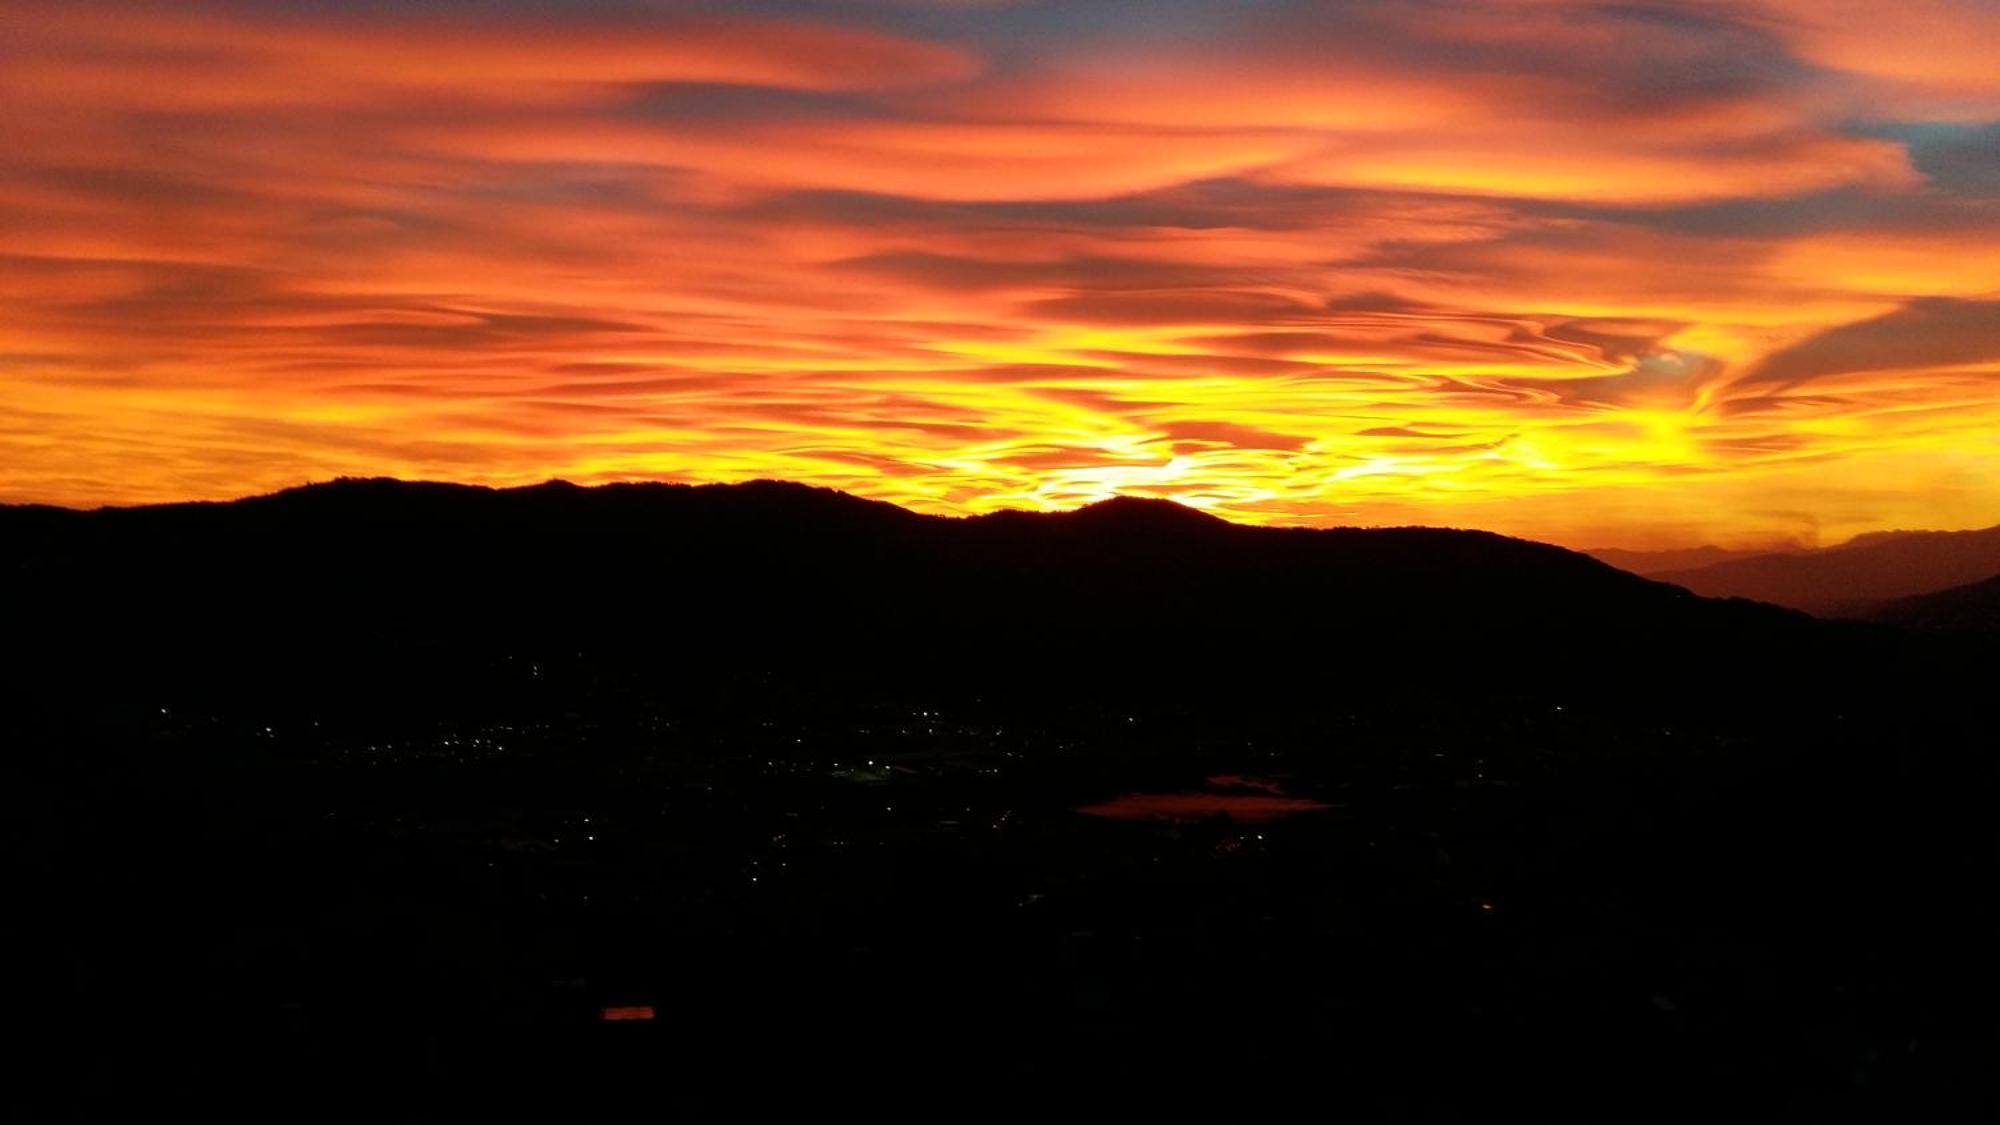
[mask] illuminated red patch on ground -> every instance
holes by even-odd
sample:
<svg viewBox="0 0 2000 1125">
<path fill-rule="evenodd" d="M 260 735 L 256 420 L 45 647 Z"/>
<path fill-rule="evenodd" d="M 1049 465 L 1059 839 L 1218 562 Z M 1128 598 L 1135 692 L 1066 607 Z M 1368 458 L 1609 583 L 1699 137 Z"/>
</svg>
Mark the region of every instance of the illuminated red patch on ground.
<svg viewBox="0 0 2000 1125">
<path fill-rule="evenodd" d="M 1088 815 L 1119 819 L 1198 820 L 1224 813 L 1236 821 L 1258 823 L 1297 813 L 1325 810 L 1330 805 L 1307 799 L 1276 796 L 1187 792 L 1183 793 L 1136 793 L 1122 795 L 1107 802 L 1081 807 L 1077 811 Z"/>
<path fill-rule="evenodd" d="M 1239 775 L 1216 775 L 1205 779 L 1209 785 L 1226 789 L 1252 789 L 1275 795 L 1282 795 L 1282 791 L 1277 782 L 1269 779 Z"/>
<path fill-rule="evenodd" d="M 656 1014 L 653 1005 L 629 1005 L 627 1006 L 608 1006 L 602 1009 L 601 1018 L 605 1021 L 642 1021 L 654 1019 Z"/>
</svg>

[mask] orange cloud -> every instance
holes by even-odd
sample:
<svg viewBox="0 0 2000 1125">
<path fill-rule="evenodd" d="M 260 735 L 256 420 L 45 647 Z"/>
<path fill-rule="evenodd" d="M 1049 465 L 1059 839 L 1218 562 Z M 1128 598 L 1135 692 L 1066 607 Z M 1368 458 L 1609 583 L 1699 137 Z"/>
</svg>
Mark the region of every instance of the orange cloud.
<svg viewBox="0 0 2000 1125">
<path fill-rule="evenodd" d="M 1941 165 L 1922 148 L 1926 127 L 2000 119 L 1978 59 L 1989 22 L 1980 4 L 1925 0 L 1926 18 L 1885 18 L 1855 4 L 1618 5 L 1572 0 L 1161 8 L 1142 25 L 1092 4 L 822 6 L 805 21 L 789 5 L 387 4 L 20 4 L 0 56 L 0 499 L 93 503 L 236 495 L 349 472 L 483 481 L 797 478 L 948 513 L 1072 505 L 1122 491 L 1168 496 L 1247 521 L 1466 523 L 1586 544 L 1793 538 L 1803 511 L 1826 536 L 1890 526 L 1991 524 L 2000 505 L 2000 387 L 1987 310 L 2000 295 L 2000 218 L 1975 146 Z"/>
<path fill-rule="evenodd" d="M 143 97 L 149 104 L 181 107 L 372 101 L 386 89 L 525 89 L 547 97 L 543 84 L 573 83 L 596 87 L 645 82 L 703 82 L 820 91 L 883 89 L 954 81 L 979 72 L 976 55 L 947 45 L 833 24 L 726 16 L 694 9 L 682 14 L 597 14 L 581 6 L 566 19 L 531 19 L 433 6 L 386 15 L 286 13 L 280 4 L 246 14 L 216 7 L 84 3 L 31 8 L 9 24 L 15 63 L 9 85 L 18 92 L 102 98 Z M 159 82 L 160 69 L 171 67 L 175 80 Z"/>
<path fill-rule="evenodd" d="M 1874 112 L 1888 110 L 1918 119 L 1990 119 L 2000 112 L 2000 74 L 1993 62 L 2000 54 L 2000 10 L 1984 0 L 1916 0 L 1898 5 L 1892 13 L 1862 0 L 1770 0 L 1771 25 L 1802 57 L 1820 65 L 1873 80 L 1866 92 Z"/>
<path fill-rule="evenodd" d="M 1391 142 L 1338 149 L 1275 170 L 1277 180 L 1398 190 L 1657 205 L 1749 197 L 1789 196 L 1846 186 L 1898 189 L 1915 187 L 1919 181 L 1900 146 L 1877 140 L 1841 137 L 1768 135 L 1708 144 L 1651 144 L 1604 138 L 1590 126 L 1544 131 L 1513 129 L 1501 137 L 1465 134 L 1396 139 Z"/>
</svg>

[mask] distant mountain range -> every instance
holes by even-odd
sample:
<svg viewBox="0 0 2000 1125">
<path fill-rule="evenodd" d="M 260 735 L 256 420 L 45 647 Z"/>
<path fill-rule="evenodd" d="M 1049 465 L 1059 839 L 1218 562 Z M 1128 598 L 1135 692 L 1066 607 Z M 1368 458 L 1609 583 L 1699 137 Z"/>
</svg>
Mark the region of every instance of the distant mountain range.
<svg viewBox="0 0 2000 1125">
<path fill-rule="evenodd" d="M 1754 554 L 1733 554 L 1706 547 L 1692 552 L 1591 552 L 1601 560 L 1708 597 L 1740 597 L 1788 607 L 1823 616 L 1867 617 L 1886 603 L 1981 581 L 2000 573 L 2000 526 L 1972 531 L 1899 531 L 1867 534 L 1841 545 L 1822 549 Z"/>
<path fill-rule="evenodd" d="M 1589 548 L 1581 552 L 1619 569 L 1643 576 L 1648 576 L 1703 567 L 1726 561 L 1754 557 L 1772 552 L 1730 550 L 1714 546 L 1651 551 L 1610 548 Z"/>
</svg>

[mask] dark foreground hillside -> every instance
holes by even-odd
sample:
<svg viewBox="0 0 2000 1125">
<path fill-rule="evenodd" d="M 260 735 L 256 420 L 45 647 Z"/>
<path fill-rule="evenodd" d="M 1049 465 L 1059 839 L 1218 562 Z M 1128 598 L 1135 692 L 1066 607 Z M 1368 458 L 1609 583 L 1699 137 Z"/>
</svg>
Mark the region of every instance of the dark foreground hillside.
<svg viewBox="0 0 2000 1125">
<path fill-rule="evenodd" d="M 8 570 L 3 820 L 28 1041 L 10 1097 L 37 1119 L 120 1120 L 174 1106 L 214 1119 L 599 1120 L 791 1110 L 937 1119 L 1076 1110 L 1228 1119 L 1305 1112 L 1363 1120 L 1983 1120 L 1991 1115 L 1992 786 L 1989 641 L 1820 622 L 1753 604 L 1708 602 L 1554 548 L 1468 532 L 1245 530 L 1170 506 L 1124 501 L 1067 515 L 945 521 L 798 486 L 488 490 L 357 481 L 231 504 L 100 512 L 0 509 Z"/>
<path fill-rule="evenodd" d="M 1929 594 L 1895 600 L 1878 605 L 1869 611 L 1868 619 L 1886 624 L 1938 630 L 2000 632 L 2000 572 L 1985 580 Z"/>
</svg>

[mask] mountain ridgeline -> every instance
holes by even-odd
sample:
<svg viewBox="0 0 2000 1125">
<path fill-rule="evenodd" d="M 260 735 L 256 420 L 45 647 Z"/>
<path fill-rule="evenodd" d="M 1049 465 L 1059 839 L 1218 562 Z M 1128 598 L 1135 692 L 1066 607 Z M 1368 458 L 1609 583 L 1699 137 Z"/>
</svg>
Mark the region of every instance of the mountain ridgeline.
<svg viewBox="0 0 2000 1125">
<path fill-rule="evenodd" d="M 1644 574 L 1708 597 L 1742 597 L 1831 617 L 1873 617 L 1875 609 L 1895 600 L 1940 592 L 2000 575 L 2000 526 L 1968 531 L 1904 531 L 1871 533 L 1834 547 L 1726 558 L 1706 565 L 1647 569 Z M 1610 553 L 1599 552 L 1599 558 L 1621 565 Z"/>
<path fill-rule="evenodd" d="M 542 486 L 504 489 L 349 479 L 239 501 L 84 511 L 28 507 L 0 509 L 0 532 L 12 544 L 7 614 L 28 643 L 10 649 L 17 683 L 72 684 L 108 678 L 273 690 L 307 679 L 371 682 L 383 690 L 418 691 L 492 665 L 586 660 L 699 680 L 753 674 L 1049 685 L 1056 680 L 1246 690 L 1388 681 L 1474 690 L 1493 684 L 1657 692 L 1663 680 L 1703 672 L 1677 692 L 1766 691 L 1774 679 L 1854 668 L 1846 649 L 1879 647 L 1879 637 L 1748 602 L 1712 602 L 1557 547 L 1480 532 L 1430 529 L 1280 529 L 1238 526 L 1166 501 L 1120 498 L 1066 513 L 941 518 L 798 484 Z"/>
</svg>

